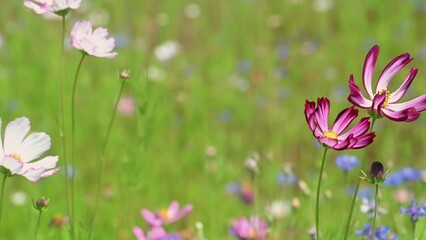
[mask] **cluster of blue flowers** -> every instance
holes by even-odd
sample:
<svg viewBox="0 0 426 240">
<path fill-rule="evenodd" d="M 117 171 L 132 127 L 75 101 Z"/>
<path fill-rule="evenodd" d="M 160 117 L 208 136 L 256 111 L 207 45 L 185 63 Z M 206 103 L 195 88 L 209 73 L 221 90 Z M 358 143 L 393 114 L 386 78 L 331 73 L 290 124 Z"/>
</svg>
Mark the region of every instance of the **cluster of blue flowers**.
<svg viewBox="0 0 426 240">
<path fill-rule="evenodd" d="M 422 217 L 426 216 L 426 204 L 422 204 L 420 205 L 415 203 L 415 199 L 413 197 L 411 200 L 411 203 L 407 208 L 401 207 L 401 214 L 409 214 L 410 216 L 411 221 L 416 222 L 417 222 L 420 217 Z"/>
<path fill-rule="evenodd" d="M 388 174 L 385 181 L 384 180 L 384 185 L 393 186 L 397 186 L 405 182 L 412 182 L 421 180 L 421 171 L 410 167 L 406 167 L 404 168 L 403 168 L 398 171 L 394 171 Z"/>
<path fill-rule="evenodd" d="M 391 231 L 389 227 L 385 226 L 380 226 L 375 229 L 374 239 L 377 240 L 388 240 L 392 239 L 393 240 L 397 240 L 399 235 L 391 233 Z M 364 237 L 364 239 L 371 239 L 372 231 L 372 227 L 370 223 L 367 223 L 364 227 L 364 228 L 360 230 L 356 230 L 355 233 L 356 235 Z"/>
</svg>

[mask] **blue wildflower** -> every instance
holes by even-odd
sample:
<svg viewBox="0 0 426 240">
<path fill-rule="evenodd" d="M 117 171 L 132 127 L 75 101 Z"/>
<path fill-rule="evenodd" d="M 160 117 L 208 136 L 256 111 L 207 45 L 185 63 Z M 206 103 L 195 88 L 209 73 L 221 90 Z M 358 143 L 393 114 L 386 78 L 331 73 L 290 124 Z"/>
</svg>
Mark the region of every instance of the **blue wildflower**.
<svg viewBox="0 0 426 240">
<path fill-rule="evenodd" d="M 358 191 L 358 197 L 362 199 L 368 199 L 372 198 L 373 194 L 372 190 L 369 188 L 362 188 L 360 187 Z M 354 192 L 354 187 L 349 187 L 348 190 L 348 194 L 351 196 L 353 196 Z"/>
<path fill-rule="evenodd" d="M 405 180 L 399 171 L 397 172 L 392 172 L 388 174 L 383 184 L 386 185 L 395 187 L 396 186 L 400 184 Z"/>
<path fill-rule="evenodd" d="M 413 168 L 407 167 L 405 167 L 399 171 L 402 177 L 405 181 L 417 181 L 421 179 L 421 174 L 419 170 Z"/>
<path fill-rule="evenodd" d="M 280 171 L 277 176 L 277 181 L 279 185 L 283 186 L 285 185 L 290 186 L 294 186 L 297 182 L 297 176 L 293 173 L 292 172 L 288 173 L 281 171 Z"/>
<path fill-rule="evenodd" d="M 353 168 L 355 168 L 359 166 L 360 164 L 359 159 L 356 157 L 357 156 L 344 154 L 337 157 L 335 161 L 337 166 L 346 172 L 346 173 Z"/>
<path fill-rule="evenodd" d="M 421 205 L 416 204 L 414 198 L 412 198 L 411 201 L 411 203 L 407 208 L 401 207 L 401 214 L 406 214 L 407 212 L 410 216 L 410 219 L 414 222 L 418 221 L 419 218 L 422 217 L 426 216 L 426 206 L 425 204 Z"/>
<path fill-rule="evenodd" d="M 389 227 L 383 226 L 379 226 L 381 227 L 377 227 L 375 231 L 374 238 L 376 240 L 387 240 L 391 239 L 396 240 L 398 239 L 398 236 L 395 234 L 392 235 L 392 234 Z M 356 230 L 355 233 L 356 235 L 365 237 L 363 238 L 365 239 L 370 239 L 372 234 L 372 228 L 370 223 L 368 223 L 360 230 Z"/>
</svg>

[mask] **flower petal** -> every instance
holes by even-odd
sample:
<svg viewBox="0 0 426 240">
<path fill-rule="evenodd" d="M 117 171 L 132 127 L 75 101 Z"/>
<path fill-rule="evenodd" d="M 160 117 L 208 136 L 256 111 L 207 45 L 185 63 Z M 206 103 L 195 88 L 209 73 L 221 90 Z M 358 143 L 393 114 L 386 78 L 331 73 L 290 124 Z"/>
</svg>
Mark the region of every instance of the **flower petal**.
<svg viewBox="0 0 426 240">
<path fill-rule="evenodd" d="M 370 97 L 373 98 L 374 95 L 372 91 L 372 79 L 374 70 L 378 56 L 380 50 L 378 45 L 374 45 L 370 50 L 365 59 L 363 69 L 363 79 L 364 87 Z"/>
<path fill-rule="evenodd" d="M 415 108 L 416 111 L 420 112 L 426 110 L 426 94 L 423 95 L 409 101 L 402 103 L 395 103 L 389 104 L 386 108 L 392 111 L 400 111 L 411 108 Z"/>
<path fill-rule="evenodd" d="M 54 169 L 48 170 L 42 173 L 40 177 L 43 178 L 51 176 L 55 174 L 59 171 L 60 171 L 60 168 L 56 168 Z"/>
<path fill-rule="evenodd" d="M 40 157 L 43 153 L 50 149 L 51 144 L 49 135 L 43 132 L 38 132 L 40 133 L 33 133 L 26 137 L 15 153 L 19 155 L 24 163 L 29 162 L 36 158 Z"/>
<path fill-rule="evenodd" d="M 384 92 L 382 93 L 376 94 L 373 100 L 371 108 L 372 111 L 377 111 L 381 116 L 382 112 L 382 107 L 386 100 L 386 92 Z"/>
<path fill-rule="evenodd" d="M 19 174 L 25 177 L 29 180 L 33 182 L 36 182 L 40 180 L 41 176 L 45 171 L 45 169 L 43 168 L 36 169 L 30 168 L 25 172 Z"/>
<path fill-rule="evenodd" d="M 417 73 L 418 69 L 414 68 L 410 70 L 410 72 L 407 77 L 404 81 L 402 85 L 394 92 L 390 94 L 389 99 L 389 103 L 394 103 L 400 100 L 405 94 L 407 90 L 411 84 L 415 77 Z"/>
<path fill-rule="evenodd" d="M 387 90 L 387 87 L 389 83 L 393 76 L 411 61 L 410 55 L 407 53 L 405 53 L 395 58 L 386 66 L 381 75 L 379 78 L 378 83 L 376 88 L 376 92 L 378 92 L 382 90 Z"/>
<path fill-rule="evenodd" d="M 141 228 L 137 227 L 133 227 L 132 230 L 132 231 L 135 236 L 137 240 L 147 240 L 147 239 L 144 232 Z"/>
<path fill-rule="evenodd" d="M 156 226 L 160 226 L 162 225 L 162 221 L 156 217 L 156 215 L 150 211 L 146 209 L 142 209 L 141 214 L 142 216 L 149 226 L 153 227 Z"/>
<path fill-rule="evenodd" d="M 345 109 L 339 113 L 337 117 L 336 118 L 335 122 L 332 127 L 332 132 L 336 133 L 338 135 L 349 126 L 349 125 L 358 115 L 358 111 L 353 105 L 352 107 Z"/>
<path fill-rule="evenodd" d="M 400 111 L 394 111 L 387 109 L 382 109 L 382 113 L 388 118 L 394 121 L 401 121 L 410 122 L 416 120 L 420 115 L 420 113 L 414 108 L 407 108 L 409 109 L 404 109 Z"/>
<path fill-rule="evenodd" d="M 52 169 L 56 167 L 58 160 L 58 156 L 49 156 L 37 161 L 30 163 L 24 164 L 21 171 L 22 173 L 26 171 L 31 168 L 36 169 L 42 168 L 47 169 Z"/>
<path fill-rule="evenodd" d="M 367 134 L 356 138 L 357 142 L 353 145 L 349 147 L 352 149 L 358 149 L 363 148 L 367 146 L 372 143 L 375 137 L 375 133 L 369 133 Z"/>
<path fill-rule="evenodd" d="M 316 125 L 314 118 L 312 116 L 315 111 L 315 102 L 311 102 L 307 100 L 306 99 L 305 106 L 305 117 L 307 122 L 309 126 L 312 131 L 315 129 L 315 125 Z"/>
<path fill-rule="evenodd" d="M 339 139 L 342 140 L 349 138 L 350 135 L 353 135 L 355 138 L 364 134 L 369 130 L 370 126 L 370 124 L 369 117 L 364 117 L 352 128 L 347 132 L 339 136 Z"/>
<path fill-rule="evenodd" d="M 356 106 L 360 107 L 361 108 L 369 108 L 372 104 L 371 100 L 368 99 L 364 97 L 359 88 L 355 83 L 353 76 L 352 74 L 350 77 L 349 84 L 350 94 L 348 98 L 349 101 Z"/>
<path fill-rule="evenodd" d="M 6 156 L 5 156 L 0 164 L 9 170 L 12 174 L 17 174 L 21 169 L 23 165 L 23 163 L 19 161 L 12 157 Z"/>
<path fill-rule="evenodd" d="M 320 98 L 317 100 L 318 104 L 318 105 L 315 112 L 315 118 L 318 125 L 321 128 L 322 132 L 328 131 L 329 130 L 328 123 L 328 119 L 330 107 L 330 103 L 328 99 L 326 98 Z"/>
<path fill-rule="evenodd" d="M 193 208 L 192 205 L 189 204 L 187 205 L 180 211 L 176 214 L 172 221 L 176 221 L 182 218 L 191 212 Z"/>
<path fill-rule="evenodd" d="M 1 131 L 2 121 L 0 118 L 0 159 L 3 159 L 5 155 L 3 146 L 3 142 L 1 136 Z"/>
<path fill-rule="evenodd" d="M 30 129 L 30 123 L 29 119 L 25 117 L 20 117 L 22 118 L 18 118 L 13 121 L 8 123 L 5 130 L 4 145 L 5 154 L 13 154 L 17 152 L 24 138 L 29 131 Z"/>
</svg>

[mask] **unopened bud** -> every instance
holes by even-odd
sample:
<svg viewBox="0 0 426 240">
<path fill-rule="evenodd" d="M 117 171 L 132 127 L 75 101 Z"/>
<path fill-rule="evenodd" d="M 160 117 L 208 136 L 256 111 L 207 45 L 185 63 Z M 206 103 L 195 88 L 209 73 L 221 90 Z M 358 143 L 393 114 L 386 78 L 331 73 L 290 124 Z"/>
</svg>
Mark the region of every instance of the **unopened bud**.
<svg viewBox="0 0 426 240">
<path fill-rule="evenodd" d="M 370 173 L 371 178 L 383 179 L 385 177 L 385 173 L 383 165 L 379 162 L 377 161 L 372 163 Z"/>
<path fill-rule="evenodd" d="M 124 70 L 119 73 L 119 77 L 124 80 L 126 80 L 130 79 L 130 71 L 128 70 Z"/>
<path fill-rule="evenodd" d="M 39 211 L 43 211 L 47 210 L 49 203 L 49 199 L 47 199 L 43 197 L 35 201 L 34 205 L 35 209 Z"/>
</svg>

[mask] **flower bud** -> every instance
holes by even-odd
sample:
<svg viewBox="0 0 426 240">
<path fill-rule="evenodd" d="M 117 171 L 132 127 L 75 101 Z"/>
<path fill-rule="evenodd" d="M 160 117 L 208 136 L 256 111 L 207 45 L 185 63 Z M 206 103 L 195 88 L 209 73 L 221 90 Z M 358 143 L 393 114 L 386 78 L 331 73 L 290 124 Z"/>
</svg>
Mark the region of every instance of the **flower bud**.
<svg viewBox="0 0 426 240">
<path fill-rule="evenodd" d="M 130 78 L 130 71 L 128 70 L 124 70 L 120 72 L 119 75 L 120 79 L 125 80 L 131 79 Z"/>
<path fill-rule="evenodd" d="M 375 178 L 379 180 L 380 180 L 384 179 L 385 175 L 384 166 L 383 168 L 383 164 L 377 161 L 372 163 L 370 173 L 371 178 Z"/>
<path fill-rule="evenodd" d="M 47 210 L 49 203 L 49 199 L 47 199 L 43 197 L 39 199 L 34 202 L 34 205 L 35 209 L 39 211 L 43 211 Z"/>
</svg>

